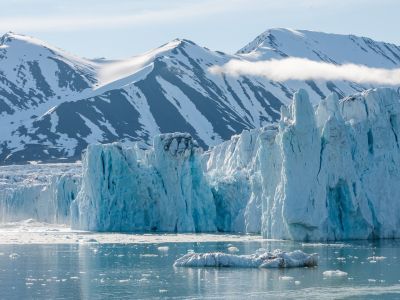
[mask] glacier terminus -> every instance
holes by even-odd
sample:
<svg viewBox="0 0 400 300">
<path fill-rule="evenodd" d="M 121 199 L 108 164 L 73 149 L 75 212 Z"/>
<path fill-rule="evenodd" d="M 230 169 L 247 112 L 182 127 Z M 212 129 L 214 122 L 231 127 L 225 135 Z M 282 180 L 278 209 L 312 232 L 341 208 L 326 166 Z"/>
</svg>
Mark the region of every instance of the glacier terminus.
<svg viewBox="0 0 400 300">
<path fill-rule="evenodd" d="M 397 213 L 400 205 L 397 200 L 400 196 L 399 94 L 391 88 L 376 88 L 339 99 L 335 93 L 313 106 L 306 91 L 301 89 L 295 93 L 291 105 L 281 107 L 281 116 L 279 122 L 258 129 L 246 130 L 227 141 L 204 151 L 188 133 L 175 133 L 156 135 L 150 148 L 136 143 L 129 147 L 117 143 L 90 145 L 83 156 L 82 166 L 65 164 L 69 175 L 60 176 L 58 172 L 39 187 L 41 191 L 53 191 L 48 195 L 57 205 L 38 214 L 43 208 L 35 193 L 28 191 L 38 189 L 36 180 L 30 185 L 17 183 L 29 179 L 6 175 L 7 166 L 2 167 L 1 183 L 6 187 L 0 197 L 1 218 L 18 219 L 21 213 L 19 207 L 23 207 L 24 216 L 52 222 L 67 222 L 75 229 L 98 231 L 141 232 L 215 232 L 260 233 L 264 238 L 309 241 L 388 238 L 400 238 L 400 218 Z"/>
</svg>

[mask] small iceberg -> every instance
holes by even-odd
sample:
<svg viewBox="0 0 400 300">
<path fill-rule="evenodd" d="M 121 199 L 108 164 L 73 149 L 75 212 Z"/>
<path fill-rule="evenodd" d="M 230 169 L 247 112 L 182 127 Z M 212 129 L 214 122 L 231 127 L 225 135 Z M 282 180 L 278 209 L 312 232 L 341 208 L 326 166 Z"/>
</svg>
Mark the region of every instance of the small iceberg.
<svg viewBox="0 0 400 300">
<path fill-rule="evenodd" d="M 288 276 L 281 276 L 280 275 L 279 280 L 284 281 L 293 281 L 294 279 L 294 277 Z"/>
<path fill-rule="evenodd" d="M 303 267 L 312 267 L 318 264 L 318 254 L 309 254 L 305 253 L 300 250 L 296 250 L 292 252 L 286 252 L 277 249 L 272 252 L 263 252 L 257 251 L 256 253 L 249 255 L 242 255 L 228 254 L 219 252 L 203 253 L 189 253 L 176 260 L 174 264 L 175 267 L 225 267 L 248 268 L 280 268 Z"/>
<path fill-rule="evenodd" d="M 367 260 L 371 262 L 374 261 L 374 262 L 381 261 L 386 259 L 386 257 L 382 256 L 370 256 L 372 257 L 368 257 Z"/>
<path fill-rule="evenodd" d="M 11 253 L 9 256 L 10 259 L 16 259 L 20 257 L 21 256 L 17 253 Z"/>
<path fill-rule="evenodd" d="M 327 270 L 329 271 L 324 271 L 323 274 L 324 277 L 343 277 L 348 275 L 348 273 L 340 270 Z"/>
<path fill-rule="evenodd" d="M 232 253 L 236 253 L 240 251 L 239 250 L 238 248 L 234 246 L 231 246 L 227 248 L 228 252 Z"/>
<path fill-rule="evenodd" d="M 157 248 L 158 250 L 158 251 L 162 252 L 166 252 L 165 253 L 169 251 L 169 247 L 167 246 L 161 246 Z"/>
</svg>

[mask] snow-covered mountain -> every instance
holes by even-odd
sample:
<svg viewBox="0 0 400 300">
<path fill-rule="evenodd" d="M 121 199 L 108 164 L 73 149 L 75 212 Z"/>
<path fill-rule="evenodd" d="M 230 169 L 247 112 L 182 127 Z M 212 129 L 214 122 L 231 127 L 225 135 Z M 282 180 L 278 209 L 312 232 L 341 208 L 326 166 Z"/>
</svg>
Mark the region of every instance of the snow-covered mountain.
<svg viewBox="0 0 400 300">
<path fill-rule="evenodd" d="M 148 144 L 156 134 L 177 131 L 190 133 L 203 147 L 215 145 L 246 129 L 256 128 L 278 120 L 281 105 L 289 104 L 295 90 L 303 87 L 315 102 L 334 91 L 340 97 L 372 87 L 344 81 L 336 82 L 297 81 L 281 82 L 270 81 L 264 78 L 247 76 L 237 77 L 212 74 L 208 71 L 209 67 L 223 65 L 232 59 L 255 60 L 293 56 L 339 64 L 349 62 L 375 67 L 395 68 L 400 66 L 400 47 L 362 37 L 283 29 L 273 29 L 265 32 L 235 54 L 227 54 L 202 47 L 190 41 L 177 39 L 149 52 L 124 60 L 115 61 L 82 59 L 31 37 L 8 33 L 0 39 L 0 160 L 2 164 L 39 160 L 43 161 L 78 160 L 88 144 L 96 142 L 105 143 L 120 141 L 127 143 L 138 140 Z"/>
</svg>

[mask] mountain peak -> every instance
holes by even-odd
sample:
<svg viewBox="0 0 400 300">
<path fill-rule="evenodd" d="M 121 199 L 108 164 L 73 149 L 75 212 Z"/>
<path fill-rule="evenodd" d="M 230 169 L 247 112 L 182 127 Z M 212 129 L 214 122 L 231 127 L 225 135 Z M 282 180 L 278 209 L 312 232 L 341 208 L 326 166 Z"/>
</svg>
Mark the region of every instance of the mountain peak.
<svg viewBox="0 0 400 300">
<path fill-rule="evenodd" d="M 284 34 L 301 35 L 299 36 L 303 35 L 306 30 L 302 30 L 289 28 L 282 28 L 276 27 L 278 28 L 271 28 L 266 30 L 263 34 Z"/>
<path fill-rule="evenodd" d="M 356 64 L 367 65 L 373 67 L 378 67 L 393 68 L 400 65 L 400 58 L 397 53 L 398 51 L 398 46 L 388 43 L 380 42 L 367 38 L 348 34 L 339 34 L 329 33 L 307 30 L 298 30 L 283 28 L 273 28 L 265 31 L 259 35 L 251 42 L 237 52 L 237 54 L 250 59 L 263 60 L 276 59 L 280 59 L 288 57 L 299 57 L 317 61 L 322 61 L 337 64 L 343 64 L 350 61 Z"/>
<path fill-rule="evenodd" d="M 10 42 L 14 39 L 18 37 L 19 35 L 11 31 L 9 31 L 4 34 L 4 35 L 0 37 L 0 44 L 3 45 L 4 45 Z"/>
<path fill-rule="evenodd" d="M 25 42 L 25 43 L 34 44 L 42 46 L 45 46 L 46 44 L 45 42 L 38 39 L 30 36 L 17 33 L 10 31 L 9 31 L 6 33 L 0 38 L 1 44 L 8 44 L 14 41 Z"/>
<path fill-rule="evenodd" d="M 267 45 L 270 47 L 274 48 L 278 46 L 275 41 L 284 37 L 288 38 L 289 37 L 304 37 L 306 31 L 302 30 L 297 30 L 286 28 L 273 28 L 265 31 L 259 35 L 252 41 L 244 47 L 237 51 L 237 54 L 246 54 L 256 50 Z"/>
<path fill-rule="evenodd" d="M 37 38 L 30 36 L 9 31 L 3 35 L 0 39 L 0 45 L 4 47 L 11 47 L 21 49 L 23 51 L 28 53 L 42 51 L 42 49 L 46 49 L 51 51 L 55 53 L 64 53 L 61 55 L 65 55 L 63 50 L 55 47 Z"/>
<path fill-rule="evenodd" d="M 197 44 L 190 40 L 182 38 L 176 38 L 161 46 L 160 48 L 164 47 L 171 48 L 175 48 L 184 47 L 188 45 L 197 46 L 198 46 Z"/>
</svg>

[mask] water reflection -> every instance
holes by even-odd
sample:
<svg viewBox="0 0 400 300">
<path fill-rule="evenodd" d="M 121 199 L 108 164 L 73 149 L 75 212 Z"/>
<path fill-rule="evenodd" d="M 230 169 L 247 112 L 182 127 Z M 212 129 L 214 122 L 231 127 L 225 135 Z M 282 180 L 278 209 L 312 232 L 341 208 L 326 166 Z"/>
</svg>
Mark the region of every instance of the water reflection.
<svg viewBox="0 0 400 300">
<path fill-rule="evenodd" d="M 312 299 L 313 294 L 317 300 L 321 296 L 338 298 L 355 297 L 369 297 L 390 298 L 394 295 L 400 296 L 400 263 L 400 241 L 355 242 L 333 245 L 305 244 L 289 242 L 265 242 L 227 243 L 223 242 L 201 243 L 176 243 L 164 244 L 168 249 L 157 249 L 161 244 L 104 244 L 90 243 L 71 245 L 0 245 L 0 299 L 102 299 L 106 298 L 139 299 L 173 297 L 186 299 L 191 298 L 249 297 L 262 298 L 268 296 L 292 298 L 303 296 Z M 241 254 L 252 253 L 259 248 L 272 249 L 280 248 L 286 250 L 301 249 L 306 252 L 317 252 L 320 256 L 320 265 L 316 268 L 275 270 L 267 269 L 224 269 L 206 268 L 202 269 L 176 268 L 172 266 L 175 259 L 191 250 L 198 252 L 219 251 L 227 252 L 229 246 L 236 246 Z M 348 276 L 337 278 L 324 278 L 322 272 L 337 269 L 347 272 Z"/>
</svg>

